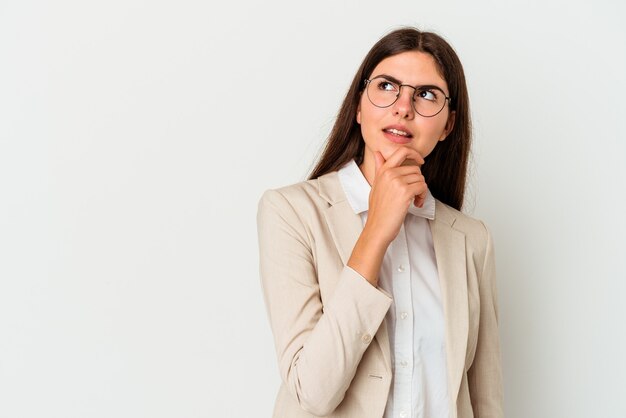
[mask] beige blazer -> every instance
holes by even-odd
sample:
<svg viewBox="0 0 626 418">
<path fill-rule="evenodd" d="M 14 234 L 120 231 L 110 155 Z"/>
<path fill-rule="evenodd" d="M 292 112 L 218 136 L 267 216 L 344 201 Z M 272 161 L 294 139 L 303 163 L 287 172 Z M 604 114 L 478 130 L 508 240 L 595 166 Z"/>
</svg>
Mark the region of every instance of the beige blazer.
<svg viewBox="0 0 626 418">
<path fill-rule="evenodd" d="M 383 417 L 392 378 L 390 348 L 385 316 L 392 302 L 391 295 L 373 286 L 346 264 L 363 227 L 361 219 L 350 207 L 335 171 L 316 179 L 265 192 L 259 202 L 257 218 L 258 226 L 261 283 L 274 340 L 282 383 L 277 397 L 273 417 L 278 418 L 332 417 L 377 418 Z M 491 236 L 483 223 L 467 216 L 437 200 L 435 219 L 430 222 L 442 293 L 446 332 L 447 370 L 451 418 L 502 418 L 502 386 L 498 329 L 498 313 L 494 255 Z"/>
</svg>

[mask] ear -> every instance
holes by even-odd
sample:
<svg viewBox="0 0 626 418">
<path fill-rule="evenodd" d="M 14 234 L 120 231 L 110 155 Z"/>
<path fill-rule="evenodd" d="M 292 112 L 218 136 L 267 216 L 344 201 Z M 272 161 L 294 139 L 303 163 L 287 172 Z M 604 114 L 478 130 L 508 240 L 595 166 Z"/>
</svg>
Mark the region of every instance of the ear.
<svg viewBox="0 0 626 418">
<path fill-rule="evenodd" d="M 448 134 L 449 135 L 453 128 L 455 123 L 455 119 L 456 113 L 455 111 L 451 111 L 449 116 L 445 127 L 441 137 L 438 141 L 442 141 L 447 138 Z"/>
<path fill-rule="evenodd" d="M 359 102 L 356 113 L 356 122 L 359 124 L 361 124 L 361 112 L 360 107 L 361 109 L 360 100 Z"/>
</svg>

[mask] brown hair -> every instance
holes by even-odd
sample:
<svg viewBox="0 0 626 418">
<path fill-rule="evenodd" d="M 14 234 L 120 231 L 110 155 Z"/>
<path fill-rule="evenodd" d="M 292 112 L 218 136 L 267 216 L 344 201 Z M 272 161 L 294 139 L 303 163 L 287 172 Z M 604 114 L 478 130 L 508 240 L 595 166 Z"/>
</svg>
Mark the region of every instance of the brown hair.
<svg viewBox="0 0 626 418">
<path fill-rule="evenodd" d="M 430 54 L 438 65 L 438 70 L 447 83 L 451 99 L 450 110 L 456 111 L 454 127 L 446 139 L 438 143 L 435 148 L 426 158 L 422 170 L 430 191 L 435 198 L 459 210 L 463 204 L 469 155 L 471 144 L 471 125 L 468 93 L 462 64 L 452 47 L 440 36 L 431 32 L 422 32 L 415 28 L 401 28 L 386 35 L 373 46 L 364 59 L 353 80 L 344 100 L 320 158 L 307 179 L 315 179 L 322 175 L 337 170 L 353 158 L 359 166 L 363 161 L 364 143 L 361 134 L 360 126 L 356 121 L 356 114 L 365 79 L 369 78 L 375 67 L 385 58 L 408 51 L 418 51 Z"/>
</svg>

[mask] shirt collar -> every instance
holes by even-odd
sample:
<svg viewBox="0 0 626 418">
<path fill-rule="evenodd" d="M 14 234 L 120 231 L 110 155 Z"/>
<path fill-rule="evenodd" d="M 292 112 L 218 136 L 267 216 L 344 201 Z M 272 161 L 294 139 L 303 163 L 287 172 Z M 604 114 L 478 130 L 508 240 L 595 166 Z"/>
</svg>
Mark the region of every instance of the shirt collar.
<svg viewBox="0 0 626 418">
<path fill-rule="evenodd" d="M 352 159 L 338 170 L 338 177 L 349 203 L 356 214 L 367 211 L 369 206 L 369 196 L 371 187 L 362 173 L 355 161 Z M 427 189 L 427 195 L 423 207 L 421 208 L 416 207 L 412 201 L 407 211 L 413 215 L 423 217 L 431 220 L 435 219 L 435 199 Z"/>
</svg>

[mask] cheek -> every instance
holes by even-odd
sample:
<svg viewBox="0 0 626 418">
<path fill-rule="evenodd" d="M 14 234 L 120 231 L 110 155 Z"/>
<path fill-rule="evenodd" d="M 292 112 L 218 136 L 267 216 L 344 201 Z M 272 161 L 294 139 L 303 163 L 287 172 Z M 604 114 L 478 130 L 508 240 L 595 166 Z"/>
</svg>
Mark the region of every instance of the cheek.
<svg viewBox="0 0 626 418">
<path fill-rule="evenodd" d="M 377 126 L 380 122 L 381 118 L 381 113 L 379 108 L 372 108 L 372 106 L 367 104 L 361 104 L 359 111 L 357 113 L 358 121 L 362 126 L 366 130 L 370 130 Z"/>
<path fill-rule="evenodd" d="M 443 122 L 436 120 L 431 120 L 417 128 L 419 132 L 419 138 L 416 143 L 416 148 L 422 155 L 424 157 L 428 156 L 436 147 L 439 143 L 445 128 L 445 118 Z"/>
<path fill-rule="evenodd" d="M 425 131 L 429 139 L 436 143 L 439 141 L 445 131 L 446 125 L 446 118 L 441 119 L 429 121 L 433 123 L 431 123 L 426 127 Z"/>
</svg>

